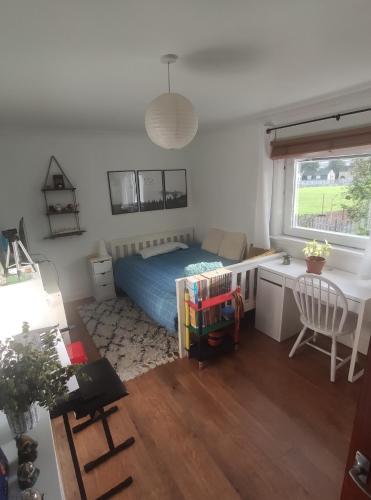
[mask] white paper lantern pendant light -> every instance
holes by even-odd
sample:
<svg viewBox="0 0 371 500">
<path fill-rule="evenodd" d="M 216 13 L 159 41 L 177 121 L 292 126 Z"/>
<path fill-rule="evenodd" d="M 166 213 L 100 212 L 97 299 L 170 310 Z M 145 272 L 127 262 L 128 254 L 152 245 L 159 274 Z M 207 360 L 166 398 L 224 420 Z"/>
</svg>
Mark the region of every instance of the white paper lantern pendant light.
<svg viewBox="0 0 371 500">
<path fill-rule="evenodd" d="M 145 116 L 145 127 L 148 135 L 153 143 L 165 149 L 180 149 L 184 147 L 192 141 L 196 134 L 198 126 L 198 118 L 190 101 L 182 95 L 171 92 L 170 83 L 170 64 L 175 63 L 179 57 L 174 54 L 168 54 L 161 57 L 161 62 L 168 64 L 168 93 L 164 93 L 153 100 L 147 108 Z"/>
</svg>

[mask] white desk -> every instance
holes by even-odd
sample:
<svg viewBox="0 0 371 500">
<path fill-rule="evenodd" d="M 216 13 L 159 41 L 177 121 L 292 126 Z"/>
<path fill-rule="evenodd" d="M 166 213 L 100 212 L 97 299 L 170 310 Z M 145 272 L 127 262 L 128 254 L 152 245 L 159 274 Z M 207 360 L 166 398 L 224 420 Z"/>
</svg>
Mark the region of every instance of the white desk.
<svg viewBox="0 0 371 500">
<path fill-rule="evenodd" d="M 292 259 L 291 265 L 282 265 L 282 257 L 260 265 L 258 271 L 258 280 L 256 314 L 255 327 L 280 342 L 298 333 L 301 328 L 297 307 L 292 292 L 293 283 L 297 276 L 306 272 L 306 264 L 304 260 Z M 349 310 L 357 314 L 358 318 L 348 378 L 349 382 L 355 382 L 363 373 L 363 369 L 355 374 L 355 368 L 357 352 L 367 353 L 370 336 L 371 308 L 371 280 L 361 280 L 354 274 L 325 266 L 323 276 L 329 279 L 339 286 L 347 299 Z"/>
<path fill-rule="evenodd" d="M 38 442 L 38 456 L 34 464 L 40 469 L 40 474 L 34 487 L 45 495 L 45 499 L 56 500 L 62 500 L 65 498 L 54 448 L 53 438 L 50 419 L 48 411 L 39 407 L 39 422 L 33 430 L 26 433 Z M 21 492 L 19 489 L 17 481 L 17 472 L 18 460 L 16 444 L 8 425 L 5 415 L 0 412 L 0 445 L 4 452 L 9 462 L 10 469 L 9 480 L 9 500 L 17 500 L 21 498 Z"/>
<path fill-rule="evenodd" d="M 45 272 L 42 278 L 37 265 L 37 272 L 32 274 L 29 280 L 0 287 L 0 339 L 4 340 L 5 338 L 18 334 L 22 329 L 22 323 L 27 320 L 32 330 L 45 327 L 47 325 L 54 325 L 58 324 L 60 329 L 64 329 L 67 325 L 62 296 L 55 280 L 51 274 L 48 278 Z"/>
<path fill-rule="evenodd" d="M 40 470 L 40 474 L 34 487 L 45 495 L 45 499 L 56 500 L 64 500 L 64 493 L 55 451 L 50 419 L 49 412 L 43 408 L 39 408 L 39 421 L 33 430 L 26 433 L 39 442 L 38 451 L 38 457 L 35 463 Z M 17 464 L 18 460 L 17 453 L 16 444 L 7 422 L 6 416 L 0 412 L 0 446 L 3 450 L 9 462 L 10 467 L 9 484 L 9 500 L 18 500 L 21 493 L 18 486 L 17 479 Z M 60 339 L 56 346 L 56 350 L 62 366 L 68 366 L 70 362 L 65 345 L 59 332 L 56 337 Z M 68 391 L 71 392 L 79 388 L 76 377 L 73 375 L 67 383 Z M 39 342 L 38 334 L 45 329 L 33 330 L 36 346 Z"/>
</svg>

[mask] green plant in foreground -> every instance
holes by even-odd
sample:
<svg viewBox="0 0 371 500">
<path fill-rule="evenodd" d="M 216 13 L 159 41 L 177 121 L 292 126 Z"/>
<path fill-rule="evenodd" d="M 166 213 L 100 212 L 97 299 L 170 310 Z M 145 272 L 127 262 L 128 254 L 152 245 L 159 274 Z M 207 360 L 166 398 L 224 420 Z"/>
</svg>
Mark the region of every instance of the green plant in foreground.
<svg viewBox="0 0 371 500">
<path fill-rule="evenodd" d="M 317 242 L 316 240 L 311 240 L 313 241 L 308 242 L 302 250 L 306 257 L 321 257 L 325 258 L 328 257 L 332 248 L 326 239 L 324 243 Z"/>
<path fill-rule="evenodd" d="M 27 332 L 27 328 L 24 325 L 23 334 L 24 341 L 8 339 L 0 343 L 0 410 L 6 412 L 23 413 L 27 411 L 31 404 L 36 403 L 45 408 L 49 409 L 53 407 L 57 400 L 65 396 L 67 392 L 67 381 L 79 371 L 79 366 L 73 365 L 62 367 L 58 359 L 55 355 L 55 343 L 61 340 L 57 338 L 55 329 L 47 331 L 43 336 L 43 345 L 42 350 L 32 344 L 31 334 Z"/>
</svg>

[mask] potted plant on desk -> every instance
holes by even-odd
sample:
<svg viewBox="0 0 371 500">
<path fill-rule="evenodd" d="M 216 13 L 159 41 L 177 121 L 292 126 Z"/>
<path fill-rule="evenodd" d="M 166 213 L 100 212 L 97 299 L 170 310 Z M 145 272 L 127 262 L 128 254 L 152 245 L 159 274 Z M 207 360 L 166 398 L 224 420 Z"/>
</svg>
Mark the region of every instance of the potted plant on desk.
<svg viewBox="0 0 371 500">
<path fill-rule="evenodd" d="M 56 329 L 49 329 L 43 334 L 42 347 L 36 346 L 31 333 L 26 326 L 21 339 L 8 339 L 0 344 L 0 410 L 4 412 L 7 418 L 9 426 L 14 435 L 20 435 L 33 429 L 38 421 L 38 405 L 48 409 L 53 407 L 58 399 L 66 395 L 67 391 L 67 382 L 77 371 L 79 367 L 75 365 L 62 367 L 55 351 L 55 346 L 58 341 Z"/>
<path fill-rule="evenodd" d="M 315 240 L 311 240 L 313 241 L 308 242 L 303 249 L 303 253 L 306 255 L 307 271 L 308 273 L 321 274 L 324 265 L 332 247 L 325 239 L 325 243 L 320 243 Z"/>
</svg>

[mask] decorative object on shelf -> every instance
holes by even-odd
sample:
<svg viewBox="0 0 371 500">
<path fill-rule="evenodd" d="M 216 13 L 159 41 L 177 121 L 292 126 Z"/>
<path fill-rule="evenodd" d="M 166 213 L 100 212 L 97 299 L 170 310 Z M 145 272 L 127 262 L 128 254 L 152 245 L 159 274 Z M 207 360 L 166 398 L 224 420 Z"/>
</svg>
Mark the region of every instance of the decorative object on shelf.
<svg viewBox="0 0 371 500">
<path fill-rule="evenodd" d="M 4 499 L 6 500 L 8 497 L 8 486 L 9 468 L 9 464 L 7 459 L 4 453 L 0 447 L 0 499 Z"/>
<path fill-rule="evenodd" d="M 28 488 L 24 490 L 23 490 L 21 494 L 21 500 L 42 500 L 44 499 L 44 495 L 39 492 L 40 491 L 34 488 Z"/>
<path fill-rule="evenodd" d="M 7 418 L 9 426 L 14 435 L 20 435 L 31 430 L 38 423 L 38 405 L 48 409 L 53 407 L 57 399 L 65 395 L 69 378 L 78 372 L 79 366 L 71 366 L 61 367 L 59 360 L 55 358 L 55 346 L 58 341 L 56 329 L 47 329 L 42 335 L 42 346 L 40 342 L 41 333 L 34 335 L 30 332 L 26 331 L 13 339 L 0 340 L 0 410 L 4 412 Z"/>
<path fill-rule="evenodd" d="M 18 484 L 20 489 L 23 490 L 33 487 L 39 477 L 40 471 L 33 462 L 24 462 L 18 466 L 17 471 Z"/>
<path fill-rule="evenodd" d="M 38 442 L 33 439 L 29 436 L 25 434 L 16 437 L 16 444 L 18 452 L 18 463 L 20 464 L 24 462 L 34 462 L 37 457 L 37 452 Z"/>
<path fill-rule="evenodd" d="M 19 436 L 26 432 L 32 431 L 39 421 L 38 406 L 35 404 L 30 404 L 25 411 L 14 411 L 10 410 L 10 409 L 6 411 L 6 416 L 8 423 L 10 429 L 15 436 Z"/>
<path fill-rule="evenodd" d="M 174 54 L 168 54 L 161 57 L 161 62 L 167 64 L 168 74 L 168 93 L 165 93 L 154 99 L 149 105 L 146 111 L 145 118 L 145 127 L 150 140 L 155 144 L 165 149 L 181 149 L 191 142 L 197 133 L 198 125 L 198 119 L 191 102 L 186 98 L 179 94 L 171 92 L 170 79 L 170 64 L 177 62 L 178 56 Z"/>
<path fill-rule="evenodd" d="M 19 280 L 24 272 L 36 272 L 36 268 L 32 259 L 20 238 L 19 239 L 18 233 L 16 228 L 2 231 L 2 235 L 7 242 L 7 247 L 5 265 L 5 277 L 11 274 L 11 270 L 15 268 Z M 12 257 L 13 263 L 10 262 Z"/>
<path fill-rule="evenodd" d="M 76 189 L 71 182 L 55 157 L 51 156 L 49 162 L 47 172 L 42 190 L 45 199 L 46 213 L 48 220 L 50 233 L 45 239 L 52 239 L 65 236 L 80 235 L 86 232 L 80 226 L 78 205 L 76 197 Z M 60 224 L 60 217 L 54 217 L 57 215 L 71 215 L 75 223 L 70 227 L 66 228 L 62 228 Z M 63 203 L 62 200 L 55 203 L 50 203 L 49 196 L 63 198 Z M 65 196 L 71 196 L 73 200 L 66 202 Z M 52 174 L 53 168 L 58 170 L 58 174 Z M 66 218 L 62 217 L 63 221 Z M 58 192 L 58 195 L 54 194 Z"/>
<path fill-rule="evenodd" d="M 172 169 L 164 171 L 164 179 L 165 201 L 165 206 L 167 209 L 187 207 L 187 186 L 186 169 Z"/>
<path fill-rule="evenodd" d="M 282 264 L 285 265 L 290 265 L 291 263 L 291 258 L 292 258 L 290 254 L 286 254 L 283 256 L 283 260 Z"/>
<path fill-rule="evenodd" d="M 63 174 L 56 174 L 54 175 L 53 176 L 53 185 L 55 189 L 64 189 L 65 187 Z"/>
<path fill-rule="evenodd" d="M 219 330 L 220 331 L 210 332 L 208 334 L 208 345 L 212 347 L 220 346 L 222 344 L 225 333 L 223 331 Z"/>
<path fill-rule="evenodd" d="M 164 200 L 163 181 L 162 170 L 143 170 L 138 172 L 139 197 L 140 205 L 140 211 L 147 211 L 160 210 L 164 208 Z"/>
<path fill-rule="evenodd" d="M 303 252 L 306 257 L 307 268 L 307 272 L 315 274 L 321 274 L 324 265 L 326 261 L 326 259 L 329 255 L 332 248 L 326 239 L 324 243 L 317 242 L 316 240 L 311 240 L 313 241 L 308 242 L 303 249 Z"/>
<path fill-rule="evenodd" d="M 107 171 L 112 215 L 127 213 L 139 212 L 137 189 L 136 173 L 132 170 L 127 171 Z"/>
</svg>

